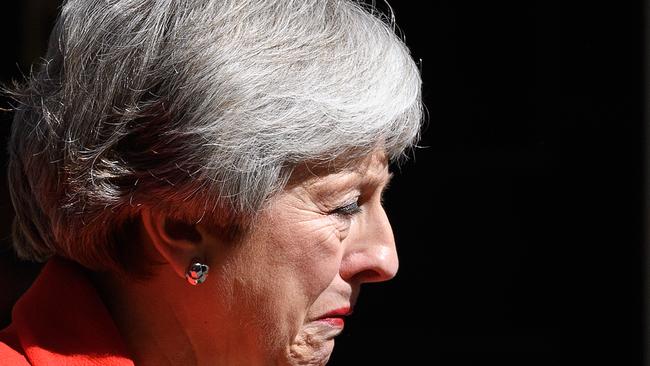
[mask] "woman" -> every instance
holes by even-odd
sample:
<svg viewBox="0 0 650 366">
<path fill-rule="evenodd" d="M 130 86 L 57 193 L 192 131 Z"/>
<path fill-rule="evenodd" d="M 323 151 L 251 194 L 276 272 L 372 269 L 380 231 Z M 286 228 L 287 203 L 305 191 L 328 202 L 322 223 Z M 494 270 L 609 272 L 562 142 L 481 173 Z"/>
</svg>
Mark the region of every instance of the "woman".
<svg viewBox="0 0 650 366">
<path fill-rule="evenodd" d="M 10 140 L 9 180 L 16 217 L 14 224 L 15 249 L 22 258 L 48 262 L 36 282 L 14 307 L 11 325 L 0 334 L 0 363 L 12 365 L 101 365 L 325 365 L 363 283 L 385 281 L 395 276 L 398 264 L 391 228 L 380 201 L 389 180 L 388 163 L 397 159 L 416 141 L 421 120 L 420 75 L 405 46 L 371 8 L 352 1 L 186 0 L 70 0 L 63 7 L 41 69 L 13 94 L 18 102 Z"/>
</svg>

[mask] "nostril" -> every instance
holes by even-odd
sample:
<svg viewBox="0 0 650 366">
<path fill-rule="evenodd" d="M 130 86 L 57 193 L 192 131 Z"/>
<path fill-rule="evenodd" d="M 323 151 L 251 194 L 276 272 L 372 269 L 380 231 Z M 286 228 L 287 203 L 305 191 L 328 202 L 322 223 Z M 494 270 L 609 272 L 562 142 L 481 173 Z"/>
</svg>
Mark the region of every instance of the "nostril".
<svg viewBox="0 0 650 366">
<path fill-rule="evenodd" d="M 361 250 L 353 253 L 349 253 L 343 260 L 340 274 L 343 279 L 351 280 L 362 283 L 379 282 L 390 280 L 396 275 L 399 263 L 394 247 L 378 246 L 369 246 Z"/>
<path fill-rule="evenodd" d="M 385 272 L 376 270 L 368 269 L 370 270 L 365 270 L 357 274 L 355 280 L 361 283 L 371 283 L 382 282 L 387 281 L 395 277 L 397 271 L 389 272 Z"/>
<path fill-rule="evenodd" d="M 366 270 L 361 272 L 356 275 L 356 280 L 361 283 L 365 283 L 380 282 L 381 274 L 374 270 Z"/>
</svg>

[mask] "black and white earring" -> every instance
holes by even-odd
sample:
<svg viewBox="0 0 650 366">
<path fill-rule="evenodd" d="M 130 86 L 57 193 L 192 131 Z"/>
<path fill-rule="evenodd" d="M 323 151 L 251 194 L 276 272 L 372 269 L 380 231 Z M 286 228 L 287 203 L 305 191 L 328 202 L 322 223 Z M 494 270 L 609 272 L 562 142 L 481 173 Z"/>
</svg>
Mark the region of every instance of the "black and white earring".
<svg viewBox="0 0 650 366">
<path fill-rule="evenodd" d="M 208 275 L 209 270 L 209 266 L 200 262 L 197 260 L 193 260 L 186 272 L 185 276 L 188 282 L 193 285 L 197 285 L 203 283 L 206 279 Z"/>
</svg>

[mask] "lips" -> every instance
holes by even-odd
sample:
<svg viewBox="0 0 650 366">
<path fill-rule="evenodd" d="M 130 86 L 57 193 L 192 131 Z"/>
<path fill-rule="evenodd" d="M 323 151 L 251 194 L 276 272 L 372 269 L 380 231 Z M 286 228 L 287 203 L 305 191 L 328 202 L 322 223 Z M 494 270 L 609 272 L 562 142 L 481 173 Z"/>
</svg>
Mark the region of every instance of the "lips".
<svg viewBox="0 0 650 366">
<path fill-rule="evenodd" d="M 326 323 L 334 327 L 341 328 L 343 327 L 345 322 L 344 318 L 352 313 L 350 307 L 343 307 L 338 309 L 331 311 L 318 318 L 318 322 L 319 321 Z"/>
</svg>

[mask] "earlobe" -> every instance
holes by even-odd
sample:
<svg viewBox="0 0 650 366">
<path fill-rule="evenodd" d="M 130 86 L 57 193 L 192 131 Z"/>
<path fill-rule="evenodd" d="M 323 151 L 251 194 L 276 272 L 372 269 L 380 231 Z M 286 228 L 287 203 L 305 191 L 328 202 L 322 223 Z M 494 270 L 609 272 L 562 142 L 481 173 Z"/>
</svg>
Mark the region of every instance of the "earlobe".
<svg viewBox="0 0 650 366">
<path fill-rule="evenodd" d="M 205 238 L 195 225 L 169 219 L 164 215 L 155 212 L 148 208 L 144 208 L 141 212 L 141 215 L 144 231 L 149 238 L 152 246 L 171 267 L 180 278 L 185 278 L 188 267 L 196 258 L 203 258 L 205 251 Z"/>
</svg>

